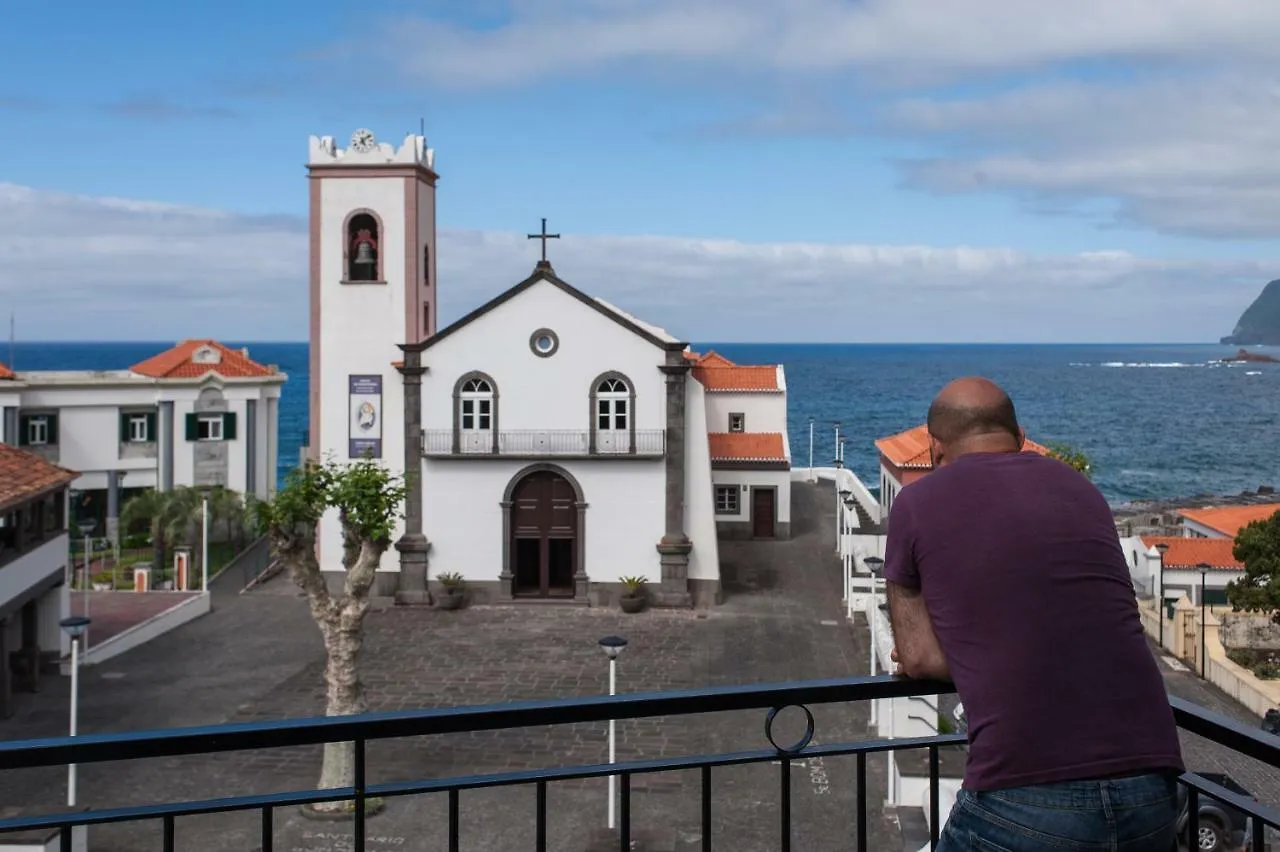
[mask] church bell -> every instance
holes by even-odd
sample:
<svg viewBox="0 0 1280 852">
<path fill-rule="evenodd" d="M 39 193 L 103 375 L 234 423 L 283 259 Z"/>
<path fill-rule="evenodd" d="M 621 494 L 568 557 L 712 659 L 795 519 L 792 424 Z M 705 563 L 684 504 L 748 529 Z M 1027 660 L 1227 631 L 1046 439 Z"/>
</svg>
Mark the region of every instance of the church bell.
<svg viewBox="0 0 1280 852">
<path fill-rule="evenodd" d="M 357 247 L 354 263 L 361 265 L 371 265 L 375 263 L 372 246 L 367 242 L 361 242 Z"/>
</svg>

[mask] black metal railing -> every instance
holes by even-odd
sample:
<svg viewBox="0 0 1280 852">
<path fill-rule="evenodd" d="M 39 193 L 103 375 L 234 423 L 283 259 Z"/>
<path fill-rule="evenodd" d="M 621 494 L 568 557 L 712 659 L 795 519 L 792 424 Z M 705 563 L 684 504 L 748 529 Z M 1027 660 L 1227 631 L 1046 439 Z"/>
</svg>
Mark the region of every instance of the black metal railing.
<svg viewBox="0 0 1280 852">
<path fill-rule="evenodd" d="M 347 786 L 0 819 L 0 832 L 57 830 L 63 852 L 72 850 L 72 827 L 138 821 L 160 821 L 164 852 L 173 852 L 178 818 L 207 814 L 254 811 L 260 814 L 262 852 L 275 848 L 274 817 L 278 809 L 327 802 L 352 801 L 352 850 L 365 850 L 366 803 L 372 799 L 440 793 L 448 796 L 448 849 L 460 849 L 460 795 L 464 791 L 532 784 L 536 790 L 534 844 L 540 852 L 547 850 L 547 788 L 552 783 L 617 775 L 620 782 L 618 844 L 628 851 L 632 838 L 631 788 L 634 776 L 696 769 L 700 778 L 701 849 L 711 850 L 713 770 L 723 767 L 772 762 L 779 763 L 780 850 L 792 849 L 792 763 L 806 759 L 852 755 L 856 758 L 857 803 L 853 842 L 859 851 L 868 849 L 867 755 L 910 749 L 927 749 L 929 758 L 929 826 L 931 845 L 936 845 L 943 815 L 939 813 L 939 750 L 965 744 L 964 734 L 814 744 L 815 722 L 808 705 L 945 694 L 954 690 L 949 684 L 883 676 L 804 682 L 595 697 L 216 726 L 0 742 L 0 771 L 6 770 L 340 743 L 354 743 L 354 784 Z M 728 753 L 503 772 L 405 782 L 368 784 L 367 744 L 375 740 L 745 710 L 765 710 L 766 748 Z M 1280 765 L 1280 740 L 1175 697 L 1171 702 L 1178 725 L 1185 730 L 1274 767 Z M 1249 815 L 1254 852 L 1262 851 L 1267 827 L 1280 827 L 1280 811 L 1192 774 L 1182 776 L 1189 795 L 1189 837 L 1196 837 L 1199 796 L 1208 796 Z M 795 743 L 777 743 L 773 728 L 779 711 L 799 707 L 806 725 Z"/>
</svg>

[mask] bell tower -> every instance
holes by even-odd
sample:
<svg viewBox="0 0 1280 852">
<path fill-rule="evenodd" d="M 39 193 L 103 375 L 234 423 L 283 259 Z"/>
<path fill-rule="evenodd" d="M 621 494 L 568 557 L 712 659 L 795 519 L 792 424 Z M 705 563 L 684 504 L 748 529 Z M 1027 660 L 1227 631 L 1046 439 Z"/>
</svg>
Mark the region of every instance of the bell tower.
<svg viewBox="0 0 1280 852">
<path fill-rule="evenodd" d="M 345 149 L 337 146 L 333 137 L 310 137 L 308 164 L 310 194 L 310 281 L 309 458 L 351 460 L 368 453 L 396 472 L 403 472 L 406 457 L 403 425 L 405 418 L 403 375 L 392 365 L 402 360 L 401 344 L 416 344 L 436 331 L 436 220 L 434 154 L 423 135 L 409 134 L 398 146 L 378 141 L 370 130 L 356 129 Z M 341 571 L 341 539 L 335 518 L 321 523 L 319 544 L 321 565 L 326 571 Z M 393 593 L 395 576 L 380 577 L 373 594 Z M 388 553 L 380 570 L 397 570 L 395 552 Z"/>
</svg>

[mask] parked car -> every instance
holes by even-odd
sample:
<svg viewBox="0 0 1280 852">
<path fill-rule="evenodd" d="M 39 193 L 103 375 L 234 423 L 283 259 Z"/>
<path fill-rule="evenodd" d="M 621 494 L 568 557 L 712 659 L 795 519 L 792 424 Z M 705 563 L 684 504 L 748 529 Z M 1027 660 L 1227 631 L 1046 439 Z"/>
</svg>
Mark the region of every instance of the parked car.
<svg viewBox="0 0 1280 852">
<path fill-rule="evenodd" d="M 1280 709 L 1268 709 L 1263 719 L 1261 725 L 1262 730 L 1273 735 L 1280 735 Z"/>
<path fill-rule="evenodd" d="M 1222 852 L 1246 849 L 1250 836 L 1250 821 L 1247 814 L 1203 794 L 1198 797 L 1198 840 L 1193 844 L 1188 836 L 1189 824 L 1188 792 L 1186 786 L 1180 785 L 1178 792 L 1180 813 L 1177 825 L 1182 849 L 1203 852 Z M 1256 798 L 1226 774 L 1198 772 L 1193 774 L 1204 780 L 1221 786 L 1233 792 L 1251 799 Z"/>
</svg>

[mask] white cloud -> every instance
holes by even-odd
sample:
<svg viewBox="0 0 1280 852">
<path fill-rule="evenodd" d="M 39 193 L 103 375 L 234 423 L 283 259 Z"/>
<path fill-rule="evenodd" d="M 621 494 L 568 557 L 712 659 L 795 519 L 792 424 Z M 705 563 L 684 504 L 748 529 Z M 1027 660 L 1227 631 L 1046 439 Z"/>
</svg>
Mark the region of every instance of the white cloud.
<svg viewBox="0 0 1280 852">
<path fill-rule="evenodd" d="M 557 272 L 568 281 L 676 334 L 698 340 L 901 341 L 926 340 L 1203 340 L 1227 333 L 1271 273 L 1262 263 L 1166 262 L 1115 251 L 1040 257 L 1004 248 L 751 243 L 652 236 L 567 236 L 551 248 Z M 0 183 L 0 315 L 15 310 L 23 339 L 169 339 L 206 335 L 229 339 L 304 339 L 307 332 L 307 228 L 302 218 L 249 216 L 142 201 L 67 195 Z M 535 247 L 523 234 L 445 230 L 438 255 L 443 318 L 452 320 L 525 277 L 532 269 Z"/>
<path fill-rule="evenodd" d="M 887 125 L 901 134 L 942 135 L 955 141 L 952 155 L 905 163 L 908 180 L 915 185 L 942 192 L 995 191 L 1074 198 L 1119 198 L 1121 217 L 1165 232 L 1228 237 L 1274 237 L 1280 235 L 1280 163 L 1274 155 L 1275 139 L 1280 137 L 1280 76 L 1260 78 L 1235 75 L 1156 79 L 1125 85 L 1072 82 L 1027 86 L 994 96 L 954 100 L 918 98 L 897 102 L 886 114 Z"/>
<path fill-rule="evenodd" d="M 1280 6 L 1267 0 L 1076 0 L 1070 3 L 1035 3 L 1022 0 L 861 0 L 657 0 L 618 2 L 595 0 L 514 0 L 504 24 L 466 27 L 441 18 L 399 18 L 387 30 L 407 68 L 433 84 L 450 87 L 509 85 L 636 60 L 708 61 L 727 66 L 782 71 L 832 71 L 863 68 L 923 79 L 967 71 L 1022 69 L 1079 59 L 1116 58 L 1162 59 L 1213 58 L 1227 52 L 1236 57 L 1270 58 L 1280 26 Z"/>
<path fill-rule="evenodd" d="M 1165 233 L 1217 238 L 1272 238 L 1280 235 L 1280 159 L 1272 155 L 1280 124 L 1280 4 L 1270 0 L 1079 0 L 1064 3 L 991 0 L 508 0 L 505 17 L 468 27 L 443 18 L 398 18 L 376 42 L 403 74 L 436 88 L 522 87 L 552 77 L 647 70 L 713 96 L 729 80 L 749 77 L 752 97 L 762 102 L 759 112 L 720 121 L 705 130 L 723 135 L 834 135 L 884 131 L 936 152 L 924 160 L 901 164 L 909 186 L 936 192 L 992 192 L 1024 197 L 1034 213 L 1084 200 L 1115 200 L 1117 220 Z M 929 96 L 928 86 L 977 84 L 978 92 L 1019 86 L 1011 92 L 975 95 L 956 103 Z M 844 92 L 848 108 L 794 101 L 803 88 Z M 870 119 L 881 105 L 887 114 L 879 127 Z M 1028 83 L 1046 77 L 1076 82 Z"/>
</svg>

